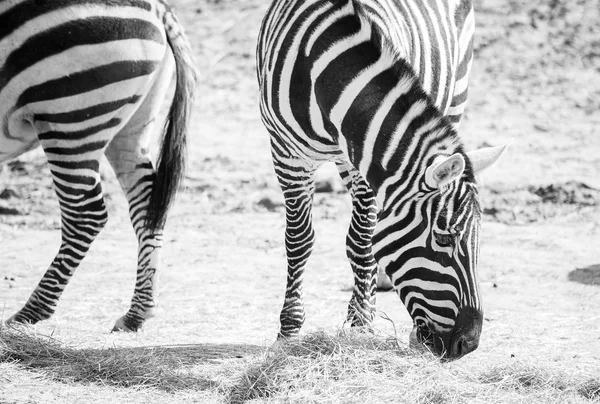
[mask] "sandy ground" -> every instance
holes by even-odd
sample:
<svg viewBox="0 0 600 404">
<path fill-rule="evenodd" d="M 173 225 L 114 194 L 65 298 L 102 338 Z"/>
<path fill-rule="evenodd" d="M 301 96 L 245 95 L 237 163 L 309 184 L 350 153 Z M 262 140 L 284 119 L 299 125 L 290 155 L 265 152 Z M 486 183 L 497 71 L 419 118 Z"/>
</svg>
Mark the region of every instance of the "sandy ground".
<svg viewBox="0 0 600 404">
<path fill-rule="evenodd" d="M 461 132 L 468 149 L 514 141 L 508 154 L 482 179 L 485 210 L 480 276 L 485 307 L 485 322 L 480 348 L 460 361 L 492 361 L 496 358 L 541 356 L 563 362 L 566 369 L 598 375 L 600 371 L 600 34 L 598 23 L 600 11 L 594 1 L 546 1 L 482 0 L 477 2 L 477 53 L 471 81 L 471 97 Z M 267 2 L 255 0 L 172 0 L 192 42 L 202 77 L 190 144 L 190 170 L 167 227 L 161 277 L 159 314 L 136 335 L 108 334 L 115 320 L 127 309 L 133 288 L 136 253 L 135 239 L 128 221 L 125 201 L 107 164 L 103 168 L 110 219 L 67 289 L 53 318 L 35 327 L 42 332 L 88 347 L 224 343 L 268 345 L 275 339 L 285 284 L 284 217 L 279 190 L 271 167 L 268 137 L 259 120 L 254 63 L 255 36 Z M 0 169 L 0 306 L 4 320 L 22 306 L 60 245 L 59 213 L 42 153 L 38 149 Z M 317 244 L 306 274 L 307 323 L 304 330 L 333 329 L 342 325 L 352 283 L 351 271 L 345 257 L 344 243 L 350 210 L 349 196 L 341 192 L 317 193 L 315 213 Z M 400 338 L 406 341 L 411 320 L 395 293 L 378 294 L 378 309 L 394 320 Z M 375 326 L 386 332 L 394 332 L 390 322 L 378 318 Z M 338 181 L 327 168 L 322 174 L 326 181 Z M 276 206 L 265 208 L 263 198 L 269 198 Z"/>
</svg>

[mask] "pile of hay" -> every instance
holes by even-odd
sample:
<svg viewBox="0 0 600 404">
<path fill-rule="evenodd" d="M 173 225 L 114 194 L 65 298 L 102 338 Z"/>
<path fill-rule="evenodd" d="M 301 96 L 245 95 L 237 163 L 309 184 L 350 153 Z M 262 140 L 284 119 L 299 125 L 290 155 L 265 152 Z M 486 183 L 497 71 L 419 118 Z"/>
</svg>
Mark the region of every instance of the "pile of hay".
<svg viewBox="0 0 600 404">
<path fill-rule="evenodd" d="M 250 400 L 282 402 L 313 403 L 502 403 L 513 402 L 542 403 L 584 403 L 600 399 L 600 382 L 593 379 L 581 383 L 572 375 L 568 375 L 555 363 L 540 361 L 533 363 L 523 362 L 512 359 L 507 363 L 467 365 L 460 361 L 446 364 L 427 352 L 416 352 L 403 345 L 398 344 L 396 340 L 358 332 L 339 332 L 335 334 L 316 332 L 299 339 L 277 344 L 264 355 L 261 362 L 248 367 L 236 386 L 232 388 L 228 400 L 232 403 L 243 403 Z"/>
<path fill-rule="evenodd" d="M 415 352 L 395 339 L 352 330 L 333 333 L 315 332 L 301 338 L 278 342 L 262 353 L 251 352 L 244 358 L 211 363 L 200 358 L 190 359 L 184 351 L 165 348 L 134 348 L 78 349 L 66 346 L 51 337 L 36 334 L 27 328 L 0 328 L 0 362 L 14 362 L 19 366 L 41 373 L 45 378 L 66 383 L 91 383 L 122 388 L 154 388 L 171 393 L 203 390 L 225 402 L 235 404 L 249 402 L 332 403 L 476 403 L 587 403 L 600 401 L 600 380 L 571 373 L 560 364 L 543 358 L 528 361 L 511 358 L 498 362 L 461 360 L 444 364 L 428 352 Z"/>
</svg>

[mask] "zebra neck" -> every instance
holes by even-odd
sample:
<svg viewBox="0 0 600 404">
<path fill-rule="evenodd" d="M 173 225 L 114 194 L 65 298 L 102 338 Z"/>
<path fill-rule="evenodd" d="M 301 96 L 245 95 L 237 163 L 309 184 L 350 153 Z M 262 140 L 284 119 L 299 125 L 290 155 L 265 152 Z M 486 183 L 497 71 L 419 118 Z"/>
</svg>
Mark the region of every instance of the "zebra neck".
<svg viewBox="0 0 600 404">
<path fill-rule="evenodd" d="M 428 165 L 439 155 L 451 155 L 462 150 L 456 133 L 449 122 L 435 106 L 422 89 L 420 83 L 408 65 L 400 59 L 378 74 L 370 74 L 367 70 L 353 81 L 366 83 L 354 99 L 341 122 L 338 141 L 354 166 L 358 169 L 376 193 L 379 206 L 383 208 L 389 204 L 388 198 L 392 195 L 397 195 L 399 190 L 406 192 L 416 191 Z"/>
<path fill-rule="evenodd" d="M 308 99 L 309 112 L 298 108 L 291 110 L 296 122 L 309 137 L 327 143 L 337 143 L 353 165 L 358 169 L 377 194 L 378 202 L 381 208 L 390 193 L 395 193 L 398 187 L 418 187 L 418 179 L 424 175 L 427 164 L 440 154 L 451 155 L 461 148 L 451 124 L 424 91 L 421 82 L 406 58 L 402 56 L 383 30 L 366 17 L 351 0 L 335 2 L 334 7 L 324 12 L 323 22 L 313 25 L 306 21 L 307 31 L 313 31 L 308 40 L 299 44 L 298 48 L 302 50 L 292 69 L 289 99 Z M 327 30 L 318 29 L 323 25 L 331 28 Z"/>
</svg>

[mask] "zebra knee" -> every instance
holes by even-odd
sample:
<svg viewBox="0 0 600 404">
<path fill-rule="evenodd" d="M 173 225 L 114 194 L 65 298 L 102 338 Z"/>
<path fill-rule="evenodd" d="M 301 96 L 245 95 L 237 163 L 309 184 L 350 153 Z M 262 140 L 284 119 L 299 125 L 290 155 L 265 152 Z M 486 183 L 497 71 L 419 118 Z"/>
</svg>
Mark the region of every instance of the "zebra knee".
<svg viewBox="0 0 600 404">
<path fill-rule="evenodd" d="M 353 220 L 346 237 L 346 254 L 349 260 L 353 262 L 374 262 L 372 251 L 372 229 L 371 222 L 366 220 L 364 221 L 356 220 L 356 216 Z"/>
<path fill-rule="evenodd" d="M 63 226 L 63 233 L 68 234 L 75 233 L 79 236 L 86 235 L 90 242 L 96 238 L 108 222 L 108 214 L 105 206 L 102 200 L 98 200 L 86 205 L 84 209 L 71 213 L 71 209 L 63 209 L 62 216 L 63 222 L 68 226 Z"/>
<path fill-rule="evenodd" d="M 83 213 L 78 219 L 79 219 L 76 225 L 80 230 L 84 230 L 90 237 L 95 238 L 102 230 L 106 225 L 108 221 L 108 214 L 106 209 L 102 203 L 102 208 L 95 211 L 88 211 Z"/>
</svg>

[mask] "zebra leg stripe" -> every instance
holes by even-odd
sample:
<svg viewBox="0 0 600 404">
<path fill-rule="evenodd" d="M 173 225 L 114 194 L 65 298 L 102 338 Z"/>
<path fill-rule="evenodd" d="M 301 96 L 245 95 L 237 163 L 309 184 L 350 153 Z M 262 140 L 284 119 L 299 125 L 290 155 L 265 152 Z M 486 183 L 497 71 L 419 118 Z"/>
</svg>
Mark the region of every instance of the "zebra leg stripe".
<svg viewBox="0 0 600 404">
<path fill-rule="evenodd" d="M 277 338 L 297 336 L 305 320 L 305 312 L 303 298 L 303 279 L 306 264 L 312 252 L 315 240 L 315 235 L 312 223 L 312 207 L 314 191 L 314 170 L 305 168 L 304 164 L 299 160 L 286 160 L 284 165 L 281 159 L 274 159 L 276 173 L 285 198 L 286 216 L 286 229 L 285 233 L 286 251 L 288 265 L 287 270 L 287 283 L 283 308 L 280 315 L 281 329 Z"/>
<path fill-rule="evenodd" d="M 61 223 L 62 241 L 57 255 L 22 309 L 9 318 L 8 322 L 25 323 L 35 324 L 39 321 L 47 319 L 55 312 L 59 300 L 66 286 L 94 240 L 106 223 L 108 218 L 101 187 L 98 163 L 102 150 L 98 150 L 92 153 L 98 157 L 87 161 L 61 162 L 54 161 L 49 155 L 49 164 L 60 206 L 62 222 Z M 47 154 L 51 147 L 47 144 L 52 141 L 42 140 L 41 144 Z M 86 175 L 80 175 L 81 167 L 85 164 Z M 71 182 L 65 186 L 65 180 Z"/>
<path fill-rule="evenodd" d="M 130 160 L 133 156 L 138 159 L 138 164 L 133 165 L 134 159 L 127 161 L 137 171 L 127 172 L 123 165 L 116 164 L 115 159 L 109 158 L 128 200 L 130 219 L 138 240 L 138 258 L 136 282 L 130 310 L 116 322 L 113 331 L 137 331 L 143 324 L 146 319 L 154 316 L 154 312 L 157 302 L 157 282 L 160 254 L 163 242 L 162 234 L 158 232 L 151 232 L 145 228 L 148 203 L 148 196 L 151 190 L 155 173 L 148 154 L 131 154 L 127 156 Z M 128 152 L 119 146 L 112 156 L 122 155 Z M 129 141 L 130 139 L 123 137 L 124 140 Z"/>
<path fill-rule="evenodd" d="M 146 226 L 149 198 L 156 176 L 149 151 L 150 143 L 155 127 L 155 117 L 159 114 L 164 95 L 168 89 L 174 68 L 174 61 L 168 48 L 167 54 L 149 93 L 126 125 L 114 138 L 105 153 L 128 200 L 130 219 L 138 240 L 138 262 L 135 288 L 130 308 L 126 314 L 116 321 L 113 331 L 137 331 L 149 317 L 153 317 L 157 301 L 157 288 L 160 251 L 163 243 L 161 224 L 154 232 Z"/>
<path fill-rule="evenodd" d="M 342 176 L 349 176 L 350 182 L 345 181 L 352 195 L 353 205 L 352 217 L 346 240 L 346 251 L 354 276 L 354 283 L 353 294 L 348 307 L 348 320 L 352 326 L 361 326 L 372 327 L 376 303 L 375 298 L 378 266 L 373 255 L 371 241 L 377 220 L 377 208 L 374 193 L 356 169 L 346 171 L 341 167 L 345 165 L 338 165 Z M 347 164 L 345 168 L 350 168 Z"/>
</svg>

